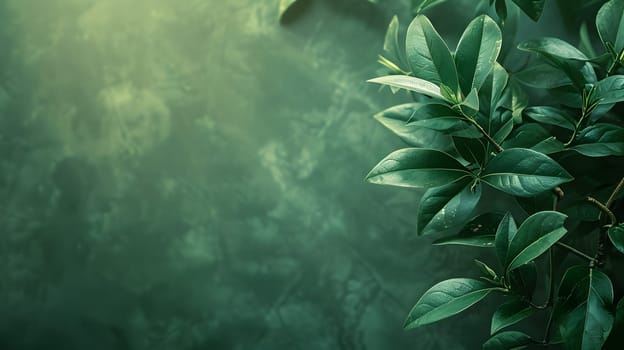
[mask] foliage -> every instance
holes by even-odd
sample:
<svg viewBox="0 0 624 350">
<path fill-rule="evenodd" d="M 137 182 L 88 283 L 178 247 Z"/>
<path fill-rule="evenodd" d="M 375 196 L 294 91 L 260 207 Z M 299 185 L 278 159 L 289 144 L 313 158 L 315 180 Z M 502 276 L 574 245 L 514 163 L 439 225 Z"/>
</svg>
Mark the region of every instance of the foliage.
<svg viewBox="0 0 624 350">
<path fill-rule="evenodd" d="M 453 51 L 427 17 L 419 12 L 407 28 L 404 48 L 399 43 L 399 22 L 396 16 L 390 23 L 379 61 L 389 74 L 369 80 L 373 83 L 391 87 L 392 91 L 407 90 L 414 101 L 389 108 L 376 115 L 376 119 L 411 146 L 392 152 L 370 171 L 366 180 L 378 184 L 427 189 L 421 199 L 417 218 L 419 235 L 442 235 L 433 244 L 481 247 L 494 250 L 498 263 L 489 264 L 475 259 L 481 278 L 453 278 L 438 283 L 425 292 L 410 312 L 405 323 L 405 329 L 417 328 L 460 313 L 492 294 L 503 294 L 505 300 L 493 314 L 490 339 L 485 341 L 483 349 L 519 349 L 534 345 L 590 350 L 618 348 L 615 336 L 623 332 L 622 289 L 617 286 L 617 263 L 624 251 L 624 226 L 621 209 L 624 180 L 624 121 L 618 104 L 624 100 L 624 0 L 609 0 L 595 13 L 596 33 L 589 32 L 586 26 L 581 27 L 578 47 L 558 38 L 542 37 L 522 42 L 516 48 L 531 55 L 531 64 L 514 73 L 507 69 L 501 56 L 502 47 L 513 43 L 503 33 L 509 5 L 517 7 L 533 20 L 539 21 L 545 0 L 513 0 L 514 5 L 503 0 L 488 0 L 496 20 L 485 14 L 478 15 L 467 26 Z M 508 328 L 527 319 L 541 318 L 546 325 L 543 334 L 535 335 Z M 497 210 L 488 210 L 485 204 L 493 200 L 503 201 Z"/>
</svg>

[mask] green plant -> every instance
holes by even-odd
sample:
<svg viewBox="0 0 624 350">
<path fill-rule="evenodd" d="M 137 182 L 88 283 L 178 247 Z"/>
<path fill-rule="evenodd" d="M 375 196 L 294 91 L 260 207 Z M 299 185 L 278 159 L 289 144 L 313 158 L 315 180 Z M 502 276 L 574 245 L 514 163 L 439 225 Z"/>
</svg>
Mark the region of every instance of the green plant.
<svg viewBox="0 0 624 350">
<path fill-rule="evenodd" d="M 475 259 L 481 278 L 455 278 L 440 282 L 426 291 L 410 312 L 405 323 L 407 329 L 420 327 L 462 312 L 491 294 L 501 293 L 506 301 L 494 312 L 491 323 L 491 338 L 483 344 L 483 349 L 519 349 L 531 346 L 561 346 L 567 349 L 620 349 L 624 328 L 624 290 L 618 268 L 624 257 L 624 230 L 622 210 L 624 179 L 624 118 L 619 104 L 624 98 L 624 0 L 605 2 L 595 16 L 597 36 L 581 25 L 578 48 L 561 39 L 545 37 L 523 42 L 517 48 L 532 54 L 531 64 L 512 74 L 499 61 L 502 46 L 511 44 L 501 31 L 507 16 L 507 3 L 503 0 L 488 0 L 497 15 L 496 21 L 484 13 L 473 19 L 463 33 L 455 50 L 451 50 L 426 16 L 418 14 L 408 26 L 404 49 L 398 42 L 399 23 L 396 16 L 389 25 L 380 62 L 389 73 L 369 81 L 410 92 L 414 101 L 392 107 L 376 115 L 376 119 L 411 146 L 391 153 L 372 169 L 366 180 L 378 184 L 426 189 L 420 202 L 417 218 L 419 235 L 448 233 L 433 243 L 439 245 L 461 245 L 493 249 L 498 262 L 492 265 Z M 544 319 L 544 334 L 534 335 L 505 329 L 529 317 Z M 539 20 L 545 0 L 513 0 L 531 19 Z M 502 203 L 500 212 L 480 208 L 486 198 L 497 198 Z M 602 48 L 598 54 L 594 43 L 601 43 Z"/>
</svg>

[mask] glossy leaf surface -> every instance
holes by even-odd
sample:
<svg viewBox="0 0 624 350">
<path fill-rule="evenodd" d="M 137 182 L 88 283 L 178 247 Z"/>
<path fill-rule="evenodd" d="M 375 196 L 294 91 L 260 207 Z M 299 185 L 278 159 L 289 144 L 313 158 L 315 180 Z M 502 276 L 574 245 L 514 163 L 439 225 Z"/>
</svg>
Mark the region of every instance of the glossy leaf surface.
<svg viewBox="0 0 624 350">
<path fill-rule="evenodd" d="M 482 176 L 483 181 L 500 190 L 513 195 L 527 197 L 532 196 L 551 189 L 561 184 L 573 180 L 572 176 L 555 161 L 543 154 L 532 150 L 520 148 L 504 150 L 491 160 L 486 167 Z"/>
<path fill-rule="evenodd" d="M 457 67 L 461 89 L 466 95 L 474 89 L 479 90 L 481 86 L 493 68 L 502 46 L 502 34 L 496 22 L 486 15 L 481 15 L 470 22 L 460 39 L 455 54 L 455 63 Z"/>
<path fill-rule="evenodd" d="M 459 92 L 459 86 L 457 72 L 453 58 L 448 47 L 433 26 L 427 17 L 418 14 L 411 23 L 407 31 L 406 40 L 406 48 L 407 58 L 414 76 L 436 84 L 443 84 L 449 87 L 455 92 Z"/>
<path fill-rule="evenodd" d="M 432 188 L 426 191 L 421 199 L 418 211 L 418 234 L 425 235 L 461 227 L 467 223 L 478 203 L 481 196 L 481 186 L 478 185 L 472 188 L 473 179 L 469 177 L 441 187 Z"/>
<path fill-rule="evenodd" d="M 608 43 L 610 43 L 615 50 L 616 56 L 624 47 L 624 1 L 617 0 L 613 1 L 609 1 L 603 5 L 596 15 L 596 26 L 601 40 L 606 47 L 609 47 Z"/>
<path fill-rule="evenodd" d="M 520 298 L 516 298 L 499 306 L 492 317 L 490 333 L 493 334 L 504 328 L 517 323 L 529 317 L 535 313 L 535 309 L 531 307 L 528 303 Z"/>
<path fill-rule="evenodd" d="M 531 344 L 533 343 L 531 337 L 524 333 L 516 331 L 509 331 L 507 332 L 503 332 L 495 335 L 486 342 L 483 346 L 483 350 L 518 350 L 527 348 Z"/>
<path fill-rule="evenodd" d="M 391 75 L 370 79 L 368 82 L 391 86 L 391 87 L 404 89 L 442 100 L 444 99 L 440 92 L 440 88 L 436 85 L 428 81 L 411 76 L 401 75 Z"/>
<path fill-rule="evenodd" d="M 483 281 L 469 278 L 454 278 L 439 283 L 435 285 L 427 291 L 423 295 L 410 312 L 404 326 L 407 329 L 415 328 L 447 318 L 463 311 L 475 304 L 484 298 L 496 288 Z"/>
<path fill-rule="evenodd" d="M 559 328 L 563 341 L 568 349 L 601 350 L 613 326 L 614 317 L 610 310 L 613 302 L 613 287 L 608 277 L 600 271 L 581 266 L 574 266 L 567 271 L 563 278 L 559 293 L 569 311 L 564 314 Z"/>
<path fill-rule="evenodd" d="M 534 214 L 525 220 L 509 243 L 506 260 L 506 270 L 512 270 L 533 260 L 545 252 L 568 232 L 563 224 L 567 216 L 561 213 L 553 211 L 545 211 Z"/>
<path fill-rule="evenodd" d="M 614 247 L 620 252 L 624 254 L 624 225 L 618 225 L 620 226 L 616 226 L 609 228 L 608 233 L 609 238 L 611 241 Z"/>
<path fill-rule="evenodd" d="M 421 103 L 408 103 L 399 105 L 393 106 L 375 115 L 375 119 L 398 136 L 410 146 L 435 149 L 444 151 L 448 150 L 451 142 L 451 137 L 430 129 L 425 129 L 413 124 L 407 124 L 410 122 L 417 121 L 422 114 L 415 113 L 424 105 Z"/>
<path fill-rule="evenodd" d="M 570 149 L 586 156 L 595 157 L 601 157 L 614 155 L 619 156 L 624 155 L 624 128 L 612 124 L 602 123 L 598 123 L 581 130 L 576 137 Z"/>
<path fill-rule="evenodd" d="M 367 176 L 367 180 L 372 183 L 405 187 L 426 188 L 440 186 L 453 182 L 463 177 L 471 176 L 468 170 L 463 167 L 458 161 L 446 153 L 431 149 L 407 148 L 393 152 L 381 161 Z"/>
</svg>

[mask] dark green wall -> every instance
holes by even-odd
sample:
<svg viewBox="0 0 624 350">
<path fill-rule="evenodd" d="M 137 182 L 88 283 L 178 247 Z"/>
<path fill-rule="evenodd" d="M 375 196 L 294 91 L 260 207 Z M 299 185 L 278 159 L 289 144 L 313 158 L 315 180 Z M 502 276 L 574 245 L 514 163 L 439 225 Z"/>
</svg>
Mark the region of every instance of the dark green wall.
<svg viewBox="0 0 624 350">
<path fill-rule="evenodd" d="M 372 119 L 374 113 L 407 97 L 391 95 L 363 82 L 376 74 L 376 56 L 381 48 L 385 27 L 394 11 L 406 8 L 398 0 L 380 9 L 362 1 L 349 4 L 327 1 L 312 2 L 303 14 L 284 27 L 277 22 L 277 1 L 267 0 L 91 0 L 3 0 L 0 6 L 0 349 L 476 349 L 487 336 L 491 306 L 482 306 L 464 315 L 421 330 L 403 332 L 402 321 L 423 290 L 443 278 L 477 274 L 470 257 L 477 250 L 431 247 L 429 239 L 415 237 L 415 215 L 419 192 L 368 185 L 362 180 L 370 167 L 402 144 Z M 456 14 L 470 12 L 470 3 L 444 7 L 433 18 L 457 36 L 464 24 Z"/>
</svg>

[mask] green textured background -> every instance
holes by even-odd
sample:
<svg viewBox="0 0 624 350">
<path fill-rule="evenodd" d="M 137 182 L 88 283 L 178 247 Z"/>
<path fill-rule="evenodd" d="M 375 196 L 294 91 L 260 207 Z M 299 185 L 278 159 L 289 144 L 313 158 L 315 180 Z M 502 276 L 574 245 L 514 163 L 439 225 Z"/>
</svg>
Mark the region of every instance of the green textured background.
<svg viewBox="0 0 624 350">
<path fill-rule="evenodd" d="M 404 25 L 410 16 L 401 0 L 379 8 L 365 2 L 315 1 L 289 25 L 279 26 L 276 1 L 270 0 L 90 0 L 0 0 L 0 227 L 0 349 L 477 349 L 488 334 L 491 304 L 425 329 L 403 332 L 402 321 L 420 294 L 439 279 L 477 274 L 470 257 L 477 250 L 430 247 L 430 239 L 415 237 L 415 215 L 419 192 L 369 185 L 362 180 L 370 167 L 402 143 L 371 118 L 375 112 L 406 99 L 404 95 L 393 96 L 363 82 L 375 75 L 385 27 L 394 12 L 400 10 Z M 475 6 L 463 0 L 434 12 L 434 23 L 457 37 Z"/>
</svg>

